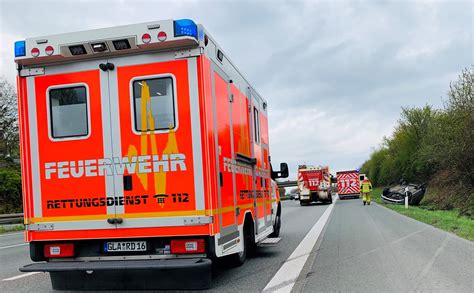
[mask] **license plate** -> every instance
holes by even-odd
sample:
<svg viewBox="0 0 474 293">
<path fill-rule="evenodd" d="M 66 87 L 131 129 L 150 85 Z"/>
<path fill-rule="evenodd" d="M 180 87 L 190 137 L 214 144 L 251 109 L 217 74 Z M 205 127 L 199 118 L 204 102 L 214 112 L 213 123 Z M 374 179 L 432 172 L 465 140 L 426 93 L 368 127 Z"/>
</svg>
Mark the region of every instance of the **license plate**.
<svg viewBox="0 0 474 293">
<path fill-rule="evenodd" d="M 105 242 L 104 244 L 104 248 L 105 252 L 134 252 L 147 251 L 147 248 L 146 241 L 124 241 L 122 242 Z"/>
</svg>

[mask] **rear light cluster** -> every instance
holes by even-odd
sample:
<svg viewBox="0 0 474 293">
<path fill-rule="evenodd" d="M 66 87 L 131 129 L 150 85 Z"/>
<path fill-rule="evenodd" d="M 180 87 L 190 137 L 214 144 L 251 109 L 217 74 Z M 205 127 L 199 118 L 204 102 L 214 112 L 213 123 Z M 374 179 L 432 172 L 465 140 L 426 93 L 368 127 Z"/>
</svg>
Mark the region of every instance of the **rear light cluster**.
<svg viewBox="0 0 474 293">
<path fill-rule="evenodd" d="M 74 255 L 74 245 L 71 243 L 63 243 L 61 244 L 46 244 L 44 247 L 44 253 L 45 257 L 50 258 L 54 258 L 73 257 Z"/>
<path fill-rule="evenodd" d="M 180 239 L 178 240 L 171 240 L 171 253 L 174 254 L 183 254 L 204 253 L 205 251 L 205 244 L 204 239 Z"/>
</svg>

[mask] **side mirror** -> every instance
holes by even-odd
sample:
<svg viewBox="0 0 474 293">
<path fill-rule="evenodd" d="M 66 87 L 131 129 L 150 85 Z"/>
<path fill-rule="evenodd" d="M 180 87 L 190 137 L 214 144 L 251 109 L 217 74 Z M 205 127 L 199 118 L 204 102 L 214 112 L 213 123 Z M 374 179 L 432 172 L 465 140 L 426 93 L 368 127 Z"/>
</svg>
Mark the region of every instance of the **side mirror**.
<svg viewBox="0 0 474 293">
<path fill-rule="evenodd" d="M 281 178 L 287 178 L 289 175 L 289 171 L 287 163 L 281 163 L 280 166 L 280 173 L 278 177 Z"/>
<path fill-rule="evenodd" d="M 280 166 L 280 171 L 273 171 L 273 169 L 271 166 L 271 178 L 274 180 L 278 178 L 287 178 L 289 175 L 289 171 L 287 163 L 281 163 Z"/>
</svg>

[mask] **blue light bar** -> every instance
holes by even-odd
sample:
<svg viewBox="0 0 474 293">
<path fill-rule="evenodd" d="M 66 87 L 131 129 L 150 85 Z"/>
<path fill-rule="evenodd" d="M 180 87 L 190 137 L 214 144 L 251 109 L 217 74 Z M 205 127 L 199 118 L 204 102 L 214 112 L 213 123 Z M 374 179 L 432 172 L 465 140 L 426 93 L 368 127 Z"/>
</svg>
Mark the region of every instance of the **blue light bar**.
<svg viewBox="0 0 474 293">
<path fill-rule="evenodd" d="M 19 57 L 26 56 L 26 42 L 24 41 L 17 41 L 14 43 L 15 57 Z"/>
<path fill-rule="evenodd" d="M 178 20 L 174 21 L 174 35 L 175 37 L 186 36 L 191 36 L 197 39 L 198 37 L 197 29 L 197 25 L 192 20 L 188 19 L 180 19 L 182 20 Z"/>
</svg>

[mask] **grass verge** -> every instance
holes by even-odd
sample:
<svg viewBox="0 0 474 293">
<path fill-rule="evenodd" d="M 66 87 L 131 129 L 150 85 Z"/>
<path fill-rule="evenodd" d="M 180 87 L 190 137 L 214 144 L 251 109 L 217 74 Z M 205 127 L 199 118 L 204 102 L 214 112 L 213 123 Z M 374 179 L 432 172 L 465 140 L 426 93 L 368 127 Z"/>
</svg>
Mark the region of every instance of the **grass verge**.
<svg viewBox="0 0 474 293">
<path fill-rule="evenodd" d="M 0 226 L 0 234 L 3 233 L 13 232 L 18 231 L 22 231 L 24 230 L 24 226 L 23 224 L 19 224 L 17 225 L 6 227 Z"/>
<path fill-rule="evenodd" d="M 393 210 L 399 213 L 425 223 L 455 234 L 467 240 L 474 241 L 474 220 L 468 217 L 459 215 L 459 211 L 455 210 L 432 210 L 432 207 L 422 206 L 424 205 L 416 206 L 410 206 L 407 210 L 403 205 L 387 204 L 383 203 L 380 196 L 382 192 L 382 188 L 374 188 L 372 192 L 372 200 L 383 206 Z"/>
</svg>

